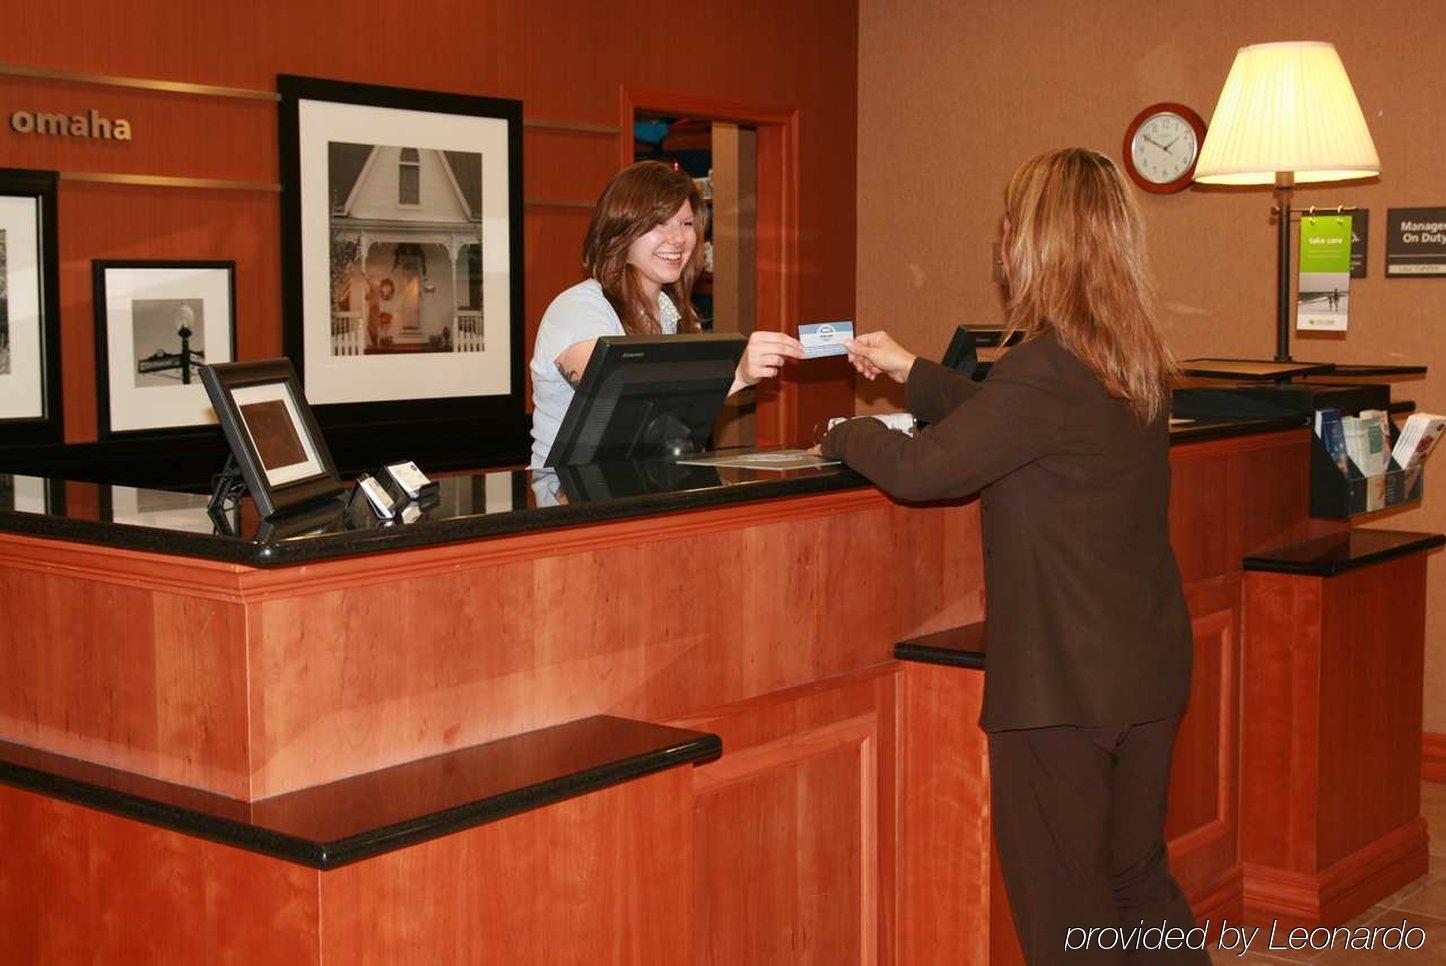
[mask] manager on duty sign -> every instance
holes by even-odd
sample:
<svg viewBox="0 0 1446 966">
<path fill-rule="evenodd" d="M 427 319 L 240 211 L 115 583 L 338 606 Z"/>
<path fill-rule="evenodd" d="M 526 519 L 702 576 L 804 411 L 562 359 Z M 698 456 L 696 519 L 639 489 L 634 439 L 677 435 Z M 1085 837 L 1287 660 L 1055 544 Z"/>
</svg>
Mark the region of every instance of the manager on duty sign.
<svg viewBox="0 0 1446 966">
<path fill-rule="evenodd" d="M 1387 211 L 1386 276 L 1446 276 L 1446 207 L 1394 208 Z"/>
</svg>

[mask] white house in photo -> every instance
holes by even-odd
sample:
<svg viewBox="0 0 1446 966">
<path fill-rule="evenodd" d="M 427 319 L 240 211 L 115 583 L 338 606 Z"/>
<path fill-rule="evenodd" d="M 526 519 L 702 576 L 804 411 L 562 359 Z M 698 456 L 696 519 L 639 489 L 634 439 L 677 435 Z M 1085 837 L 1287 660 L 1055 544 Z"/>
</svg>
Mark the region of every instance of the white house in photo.
<svg viewBox="0 0 1446 966">
<path fill-rule="evenodd" d="M 330 232 L 334 270 L 332 355 L 446 351 L 479 352 L 484 350 L 481 285 L 481 154 L 422 148 L 332 142 L 329 146 Z"/>
</svg>

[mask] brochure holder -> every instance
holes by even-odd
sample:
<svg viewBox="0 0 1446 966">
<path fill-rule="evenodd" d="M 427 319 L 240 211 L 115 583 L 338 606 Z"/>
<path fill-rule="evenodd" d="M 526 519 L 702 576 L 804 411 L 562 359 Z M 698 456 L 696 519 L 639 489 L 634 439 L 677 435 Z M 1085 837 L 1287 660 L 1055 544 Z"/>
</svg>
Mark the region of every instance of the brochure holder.
<svg viewBox="0 0 1446 966">
<path fill-rule="evenodd" d="M 1346 471 L 1342 472 L 1319 437 L 1312 433 L 1310 504 L 1310 516 L 1318 518 L 1344 520 L 1420 502 L 1423 490 L 1423 465 L 1404 471 L 1392 458 L 1385 473 L 1376 477 L 1366 477 L 1348 455 L 1345 459 Z M 1393 423 L 1388 423 L 1392 445 L 1399 432 Z"/>
</svg>

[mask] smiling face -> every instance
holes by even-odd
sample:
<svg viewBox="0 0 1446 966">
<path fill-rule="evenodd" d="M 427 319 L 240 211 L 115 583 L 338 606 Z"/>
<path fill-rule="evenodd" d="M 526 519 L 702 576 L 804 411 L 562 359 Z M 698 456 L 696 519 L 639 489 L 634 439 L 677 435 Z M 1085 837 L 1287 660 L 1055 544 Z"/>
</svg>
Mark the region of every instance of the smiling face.
<svg viewBox="0 0 1446 966">
<path fill-rule="evenodd" d="M 649 297 L 656 299 L 663 286 L 677 282 L 696 247 L 697 239 L 693 210 L 690 201 L 685 201 L 672 216 L 635 239 L 628 248 L 627 261 L 637 272 L 639 280 Z"/>
</svg>

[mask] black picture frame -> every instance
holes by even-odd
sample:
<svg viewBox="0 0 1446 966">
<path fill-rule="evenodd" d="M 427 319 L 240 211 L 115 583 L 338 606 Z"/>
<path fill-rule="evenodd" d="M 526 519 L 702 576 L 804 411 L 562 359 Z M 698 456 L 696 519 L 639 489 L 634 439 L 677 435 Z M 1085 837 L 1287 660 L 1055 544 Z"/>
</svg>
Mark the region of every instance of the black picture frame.
<svg viewBox="0 0 1446 966">
<path fill-rule="evenodd" d="M 478 466 L 524 458 L 530 444 L 525 395 L 525 309 L 524 305 L 522 104 L 519 100 L 391 87 L 279 74 L 276 85 L 280 96 L 278 141 L 282 184 L 280 253 L 282 265 L 283 346 L 304 386 L 310 383 L 307 370 L 307 279 L 304 272 L 303 221 L 306 199 L 303 194 L 301 103 L 315 101 L 393 110 L 406 117 L 412 113 L 504 120 L 507 132 L 508 333 L 510 349 L 507 395 L 451 395 L 444 397 L 314 403 L 316 418 L 338 446 L 366 465 L 403 458 L 455 461 L 461 454 Z M 373 145 L 394 143 L 383 130 L 366 138 Z M 363 379 L 358 393 L 367 389 Z"/>
<path fill-rule="evenodd" d="M 109 367 L 110 321 L 108 310 L 107 273 L 112 271 L 193 269 L 223 271 L 227 273 L 227 300 L 229 316 L 225 326 L 229 344 L 227 358 L 219 361 L 230 362 L 235 360 L 237 334 L 236 319 L 236 263 L 232 260 L 93 260 L 92 265 L 92 286 L 94 306 L 97 390 L 97 434 L 99 443 L 121 439 L 163 438 L 176 440 L 189 437 L 213 437 L 220 431 L 216 425 L 191 423 L 159 428 L 116 430 L 112 425 L 112 406 Z M 198 377 L 195 384 L 204 395 L 204 389 Z"/>
<path fill-rule="evenodd" d="M 290 359 L 274 359 L 202 366 L 201 376 L 240 474 L 262 518 L 267 518 L 335 496 L 344 490 L 321 430 L 303 393 Z M 256 445 L 241 403 L 236 397 L 238 391 L 250 388 L 280 386 L 289 395 L 294 408 L 291 427 L 315 456 L 320 471 L 282 484 L 272 483 Z"/>
<path fill-rule="evenodd" d="M 38 286 L 40 351 L 39 358 L 42 414 L 35 417 L 0 418 L 0 446 L 57 444 L 63 442 L 64 428 L 60 371 L 60 311 L 57 228 L 58 224 L 57 171 L 0 168 L 0 197 L 30 198 L 36 200 L 36 259 L 40 277 Z"/>
</svg>

